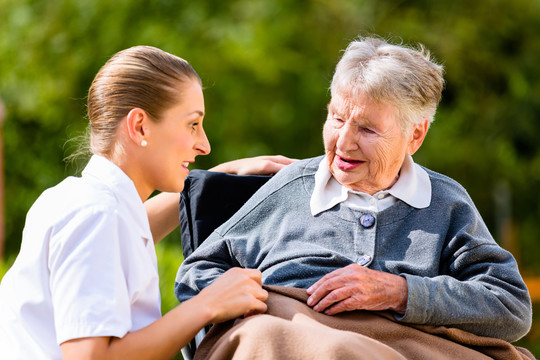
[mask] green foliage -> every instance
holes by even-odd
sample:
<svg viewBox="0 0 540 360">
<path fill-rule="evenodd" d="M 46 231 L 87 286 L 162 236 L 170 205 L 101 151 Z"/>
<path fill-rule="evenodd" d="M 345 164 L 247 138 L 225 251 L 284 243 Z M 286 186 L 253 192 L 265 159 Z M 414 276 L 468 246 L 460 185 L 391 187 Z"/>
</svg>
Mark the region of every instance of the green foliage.
<svg viewBox="0 0 540 360">
<path fill-rule="evenodd" d="M 6 261 L 0 261 L 0 282 L 1 280 L 5 274 L 9 269 L 13 263 L 14 262 L 14 258 L 13 257 Z"/>
<path fill-rule="evenodd" d="M 183 260 L 183 256 L 180 244 L 180 239 L 179 234 L 171 234 L 156 245 L 156 251 L 160 281 L 161 303 L 162 313 L 164 314 L 168 312 L 178 305 L 179 303 L 174 294 L 174 287 L 176 275 L 178 269 Z"/>
<path fill-rule="evenodd" d="M 500 1 L 496 0 L 378 1 L 332 0 L 293 1 L 277 0 L 184 1 L 168 0 L 152 1 L 0 0 L 0 92 L 8 111 L 4 132 L 7 252 L 12 255 L 18 251 L 25 214 L 40 192 L 77 171 L 78 165 L 67 165 L 62 161 L 75 147 L 67 140 L 82 133 L 87 125 L 84 117 L 86 92 L 96 71 L 116 51 L 137 44 L 154 45 L 185 58 L 193 64 L 204 80 L 207 112 L 205 123 L 213 148 L 211 156 L 198 160 L 197 166 L 205 168 L 230 159 L 267 153 L 278 153 L 300 158 L 322 154 L 321 129 L 329 96 L 327 89 L 341 50 L 359 34 L 376 34 L 407 43 L 423 42 L 446 68 L 447 85 L 436 121 L 416 157 L 418 162 L 457 179 L 467 188 L 494 234 L 501 240 L 500 220 L 508 216 L 516 226 L 521 250 L 516 254 L 527 271 L 540 270 L 536 254 L 540 253 L 540 206 L 533 195 L 540 184 L 540 155 L 537 137 L 540 132 L 540 69 L 537 65 L 540 52 L 540 2 L 532 0 Z M 501 197 L 508 199 L 499 206 Z"/>
<path fill-rule="evenodd" d="M 540 94 L 538 58 L 540 53 L 540 2 L 529 0 L 502 2 L 497 0 L 379 1 L 332 0 L 293 1 L 277 0 L 182 1 L 170 0 L 152 1 L 0 0 L 0 92 L 8 111 L 4 132 L 7 253 L 17 253 L 26 212 L 40 192 L 76 172 L 81 164 L 67 165 L 62 161 L 77 146 L 67 140 L 82 133 L 87 125 L 84 117 L 86 92 L 96 71 L 116 51 L 137 44 L 153 45 L 185 58 L 193 64 L 204 81 L 207 112 L 205 123 L 213 148 L 211 156 L 198 159 L 197 167 L 205 168 L 230 159 L 267 153 L 279 153 L 299 158 L 322 154 L 321 130 L 329 97 L 327 88 L 341 50 L 358 35 L 375 34 L 407 43 L 424 43 L 445 67 L 447 84 L 437 118 L 416 158 L 418 162 L 457 179 L 467 188 L 497 239 L 502 240 L 501 223 L 508 217 L 515 225 L 521 250 L 514 251 L 527 271 L 540 270 L 536 255 L 540 250 L 540 206 L 533 195 L 540 184 L 540 152 L 536 137 L 540 132 Z"/>
</svg>

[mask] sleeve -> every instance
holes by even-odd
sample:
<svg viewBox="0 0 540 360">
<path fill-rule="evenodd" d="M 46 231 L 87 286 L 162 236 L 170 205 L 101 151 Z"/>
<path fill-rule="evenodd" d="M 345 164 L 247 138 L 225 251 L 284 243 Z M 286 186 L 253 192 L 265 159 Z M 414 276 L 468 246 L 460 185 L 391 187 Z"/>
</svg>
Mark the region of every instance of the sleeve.
<svg viewBox="0 0 540 360">
<path fill-rule="evenodd" d="M 196 295 L 203 289 L 209 285 L 225 272 L 232 267 L 256 268 L 261 259 L 265 256 L 266 252 L 261 250 L 261 238 L 260 234 L 262 221 L 267 222 L 270 214 L 278 211 L 273 202 L 269 202 L 270 195 L 282 188 L 289 180 L 282 178 L 288 175 L 284 169 L 270 179 L 262 186 L 256 192 L 241 208 L 224 223 L 211 233 L 209 237 L 187 257 L 179 267 L 175 281 L 175 295 L 180 302 L 185 301 Z M 214 207 L 213 211 L 217 211 Z"/>
<path fill-rule="evenodd" d="M 233 267 L 242 266 L 233 256 L 233 251 L 229 245 L 230 243 L 215 230 L 190 256 L 186 258 L 179 268 L 175 282 L 175 295 L 180 302 L 185 301 L 196 295 L 203 289 L 208 286 L 227 270 Z"/>
<path fill-rule="evenodd" d="M 123 271 L 118 229 L 119 217 L 114 209 L 103 209 L 89 208 L 80 210 L 52 228 L 48 259 L 50 275 L 50 285 L 58 344 L 74 338 L 102 336 L 110 336 L 123 337 L 131 327 L 130 302 L 125 275 Z"/>
<path fill-rule="evenodd" d="M 479 335 L 503 339 L 510 342 L 518 340 L 529 331 L 532 321 L 532 312 L 530 296 L 519 272 L 517 264 L 512 255 L 495 243 L 483 221 L 473 205 L 464 204 L 454 209 L 450 217 L 452 225 L 447 236 L 447 243 L 442 252 L 439 275 L 434 277 L 426 277 L 409 274 L 400 274 L 406 277 L 408 285 L 408 301 L 406 314 L 397 320 L 419 324 L 440 325 L 459 328 Z"/>
</svg>

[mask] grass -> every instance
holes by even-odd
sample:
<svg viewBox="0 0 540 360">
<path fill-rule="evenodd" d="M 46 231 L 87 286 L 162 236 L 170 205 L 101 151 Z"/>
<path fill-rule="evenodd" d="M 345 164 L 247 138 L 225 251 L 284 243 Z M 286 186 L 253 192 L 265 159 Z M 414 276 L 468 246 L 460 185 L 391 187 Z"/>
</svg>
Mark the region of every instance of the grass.
<svg viewBox="0 0 540 360">
<path fill-rule="evenodd" d="M 174 294 L 174 282 L 177 270 L 183 260 L 179 237 L 175 235 L 171 235 L 156 246 L 160 279 L 160 284 L 162 299 L 162 313 L 166 313 L 179 304 Z M 540 302 L 533 303 L 533 323 L 531 331 L 522 339 L 514 344 L 526 348 L 532 352 L 534 356 L 540 359 Z M 14 256 L 7 260 L 0 262 L 0 280 L 14 261 Z M 179 353 L 174 359 L 183 359 Z"/>
</svg>

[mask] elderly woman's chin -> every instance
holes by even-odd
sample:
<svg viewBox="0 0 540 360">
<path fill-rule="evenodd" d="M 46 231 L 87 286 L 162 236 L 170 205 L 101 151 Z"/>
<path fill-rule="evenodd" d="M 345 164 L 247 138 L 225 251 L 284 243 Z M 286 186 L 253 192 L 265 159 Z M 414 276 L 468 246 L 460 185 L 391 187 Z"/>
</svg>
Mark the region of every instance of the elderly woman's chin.
<svg viewBox="0 0 540 360">
<path fill-rule="evenodd" d="M 350 170 L 344 170 L 334 165 L 330 167 L 330 171 L 337 182 L 344 186 L 356 191 L 367 192 L 367 188 L 363 184 L 367 184 L 367 171 L 362 171 L 363 169 L 356 167 Z"/>
<path fill-rule="evenodd" d="M 344 170 L 342 169 L 334 163 L 330 165 L 330 171 L 335 180 L 342 185 L 354 191 L 361 192 L 371 195 L 383 190 L 390 188 L 395 182 L 397 178 L 390 175 L 390 172 L 383 174 L 382 173 L 373 175 L 369 171 L 367 162 L 362 162 L 360 165 L 355 167 L 350 170 Z"/>
</svg>

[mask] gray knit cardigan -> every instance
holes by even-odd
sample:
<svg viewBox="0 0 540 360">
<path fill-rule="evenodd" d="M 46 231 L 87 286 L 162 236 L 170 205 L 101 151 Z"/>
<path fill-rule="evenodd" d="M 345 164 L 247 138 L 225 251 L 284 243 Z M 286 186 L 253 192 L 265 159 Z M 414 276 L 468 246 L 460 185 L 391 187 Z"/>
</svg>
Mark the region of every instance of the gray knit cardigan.
<svg viewBox="0 0 540 360">
<path fill-rule="evenodd" d="M 310 199 L 314 185 L 314 176 L 322 157 L 317 157 L 296 162 L 282 170 L 265 185 L 228 221 L 211 234 L 207 240 L 182 264 L 177 274 L 175 292 L 180 302 L 191 298 L 231 267 L 258 268 L 262 273 L 264 284 L 307 288 L 327 273 L 355 262 L 370 259 L 366 265 L 371 269 L 404 276 L 407 280 L 408 290 L 407 310 L 404 315 L 394 314 L 397 321 L 417 324 L 440 325 L 459 328 L 480 335 L 514 341 L 525 335 L 530 329 L 532 318 L 531 300 L 513 256 L 494 241 L 471 199 L 463 187 L 450 178 L 426 169 L 432 183 L 432 199 L 429 208 L 416 209 L 399 200 L 391 207 L 378 213 L 354 210 L 340 204 L 313 217 L 310 211 Z M 362 226 L 359 219 L 368 212 L 376 219 L 371 227 Z"/>
</svg>

